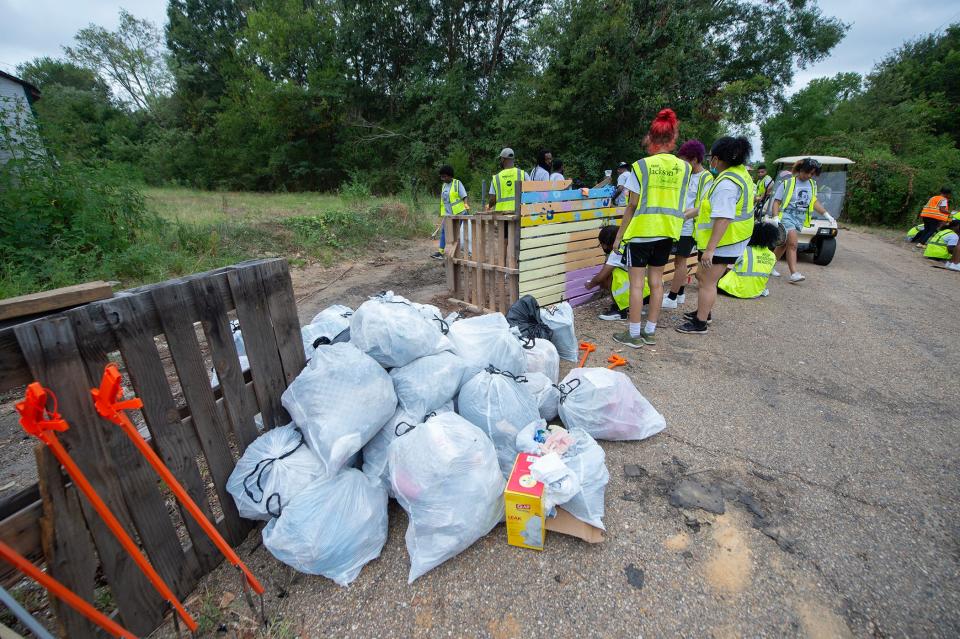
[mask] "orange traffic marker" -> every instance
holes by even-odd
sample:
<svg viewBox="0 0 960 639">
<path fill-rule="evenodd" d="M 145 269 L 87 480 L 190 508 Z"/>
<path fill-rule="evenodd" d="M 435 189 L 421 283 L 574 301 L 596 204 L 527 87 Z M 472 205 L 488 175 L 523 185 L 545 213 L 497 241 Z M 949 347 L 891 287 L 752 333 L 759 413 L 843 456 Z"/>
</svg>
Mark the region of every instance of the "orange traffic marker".
<svg viewBox="0 0 960 639">
<path fill-rule="evenodd" d="M 139 398 L 120 400 L 122 378 L 117 366 L 111 363 L 106 366 L 100 387 L 91 389 L 97 411 L 101 416 L 119 426 L 158 474 L 167 484 L 179 501 L 231 564 L 243 573 L 247 584 L 259 595 L 263 594 L 264 588 L 194 501 L 148 443 L 144 439 L 124 411 L 130 409 L 140 409 L 144 405 Z"/>
<path fill-rule="evenodd" d="M 97 493 L 86 477 L 60 442 L 55 433 L 65 431 L 70 427 L 57 411 L 56 399 L 52 392 L 36 381 L 27 386 L 25 401 L 17 403 L 15 407 L 20 415 L 20 424 L 28 434 L 35 436 L 49 448 L 70 476 L 77 488 L 81 490 L 122 546 L 135 562 L 157 591 L 174 609 L 192 632 L 197 630 L 197 623 L 155 569 Z M 52 400 L 52 410 L 47 409 L 48 400 Z"/>
<path fill-rule="evenodd" d="M 2 541 L 0 541 L 0 556 L 24 574 L 32 578 L 40 584 L 52 595 L 60 599 L 69 606 L 92 622 L 113 636 L 124 639 L 136 639 L 136 636 L 99 611 L 57 580 L 45 573 Z"/>
<path fill-rule="evenodd" d="M 583 368 L 588 357 L 590 353 L 595 351 L 597 347 L 595 344 L 587 342 L 581 342 L 579 346 L 579 350 L 584 351 L 584 353 L 578 365 L 579 368 Z"/>
<path fill-rule="evenodd" d="M 610 369 L 614 369 L 619 366 L 624 366 L 628 363 L 626 359 L 616 354 L 612 354 L 607 360 L 610 364 L 607 368 Z"/>
</svg>

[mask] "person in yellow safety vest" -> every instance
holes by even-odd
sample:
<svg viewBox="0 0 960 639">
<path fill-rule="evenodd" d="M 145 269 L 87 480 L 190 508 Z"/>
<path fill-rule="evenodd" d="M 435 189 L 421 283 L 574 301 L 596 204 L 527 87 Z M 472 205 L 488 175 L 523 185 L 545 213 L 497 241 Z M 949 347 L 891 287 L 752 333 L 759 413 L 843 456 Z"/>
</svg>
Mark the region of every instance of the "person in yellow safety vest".
<svg viewBox="0 0 960 639">
<path fill-rule="evenodd" d="M 937 232 L 927 241 L 924 256 L 931 259 L 946 261 L 946 268 L 956 271 L 960 271 L 960 220 L 951 220 L 944 228 Z"/>
<path fill-rule="evenodd" d="M 622 254 L 613 250 L 618 228 L 612 225 L 602 227 L 598 235 L 598 241 L 606 256 L 605 262 L 601 270 L 590 279 L 585 285 L 586 289 L 600 288 L 604 290 L 609 290 L 613 302 L 609 310 L 600 314 L 599 319 L 607 321 L 628 320 L 630 301 L 629 276 Z M 648 304 L 650 292 L 648 282 L 644 281 L 644 304 Z"/>
<path fill-rule="evenodd" d="M 916 238 L 918 246 L 922 246 L 942 225 L 950 220 L 949 200 L 952 194 L 951 188 L 943 187 L 938 195 L 931 197 L 921 211 L 919 215 L 924 225 L 924 229 Z"/>
<path fill-rule="evenodd" d="M 778 235 L 777 227 L 770 223 L 760 223 L 755 225 L 752 237 L 742 256 L 734 265 L 718 282 L 719 291 L 729 296 L 746 299 L 768 296 L 767 282 L 776 263 L 776 259 L 773 250 L 776 246 Z"/>
<path fill-rule="evenodd" d="M 684 211 L 698 207 L 715 177 L 702 165 L 706 152 L 705 146 L 699 140 L 693 139 L 682 144 L 677 152 L 677 156 L 691 165 L 691 174 L 684 205 Z M 670 291 L 664 294 L 662 309 L 675 309 L 685 302 L 685 286 L 687 278 L 687 262 L 696 247 L 694 236 L 694 220 L 688 219 L 683 222 L 680 238 L 677 242 L 674 263 L 674 271 Z"/>
<path fill-rule="evenodd" d="M 906 241 L 911 242 L 915 239 L 918 234 L 923 230 L 925 224 L 920 223 L 908 230 L 906 237 Z"/>
<path fill-rule="evenodd" d="M 529 176 L 523 171 L 515 166 L 515 158 L 514 151 L 510 148 L 503 148 L 500 154 L 501 171 L 492 176 L 489 192 L 489 208 L 499 213 L 514 213 L 518 210 L 521 193 L 520 183 L 525 180 L 529 180 Z"/>
<path fill-rule="evenodd" d="M 754 224 L 754 184 L 744 165 L 752 150 L 750 142 L 744 137 L 725 136 L 716 141 L 711 148 L 711 166 L 719 171 L 699 208 L 686 211 L 684 216 L 695 218 L 695 236 L 700 254 L 700 262 L 697 274 L 698 284 L 698 309 L 683 316 L 688 320 L 676 329 L 680 333 L 705 334 L 712 319 L 712 311 L 717 295 L 717 284 L 728 266 L 737 263 L 752 235 Z"/>
<path fill-rule="evenodd" d="M 786 229 L 786 243 L 775 250 L 778 260 L 785 255 L 790 273 L 789 282 L 794 284 L 804 281 L 805 277 L 797 269 L 797 250 L 799 234 L 804 228 L 811 226 L 811 216 L 814 211 L 824 216 L 832 222 L 833 218 L 817 200 L 817 184 L 812 178 L 820 168 L 820 162 L 811 158 L 803 158 L 795 167 L 794 175 L 778 185 L 774 198 L 772 216 L 779 219 Z M 779 273 L 774 271 L 773 276 L 778 277 Z"/>
<path fill-rule="evenodd" d="M 445 248 L 445 226 L 443 218 L 448 215 L 459 215 L 470 212 L 467 200 L 467 192 L 462 183 L 454 177 L 454 168 L 449 165 L 442 165 L 439 170 L 439 174 L 442 184 L 439 209 L 440 221 L 440 231 L 438 243 L 438 251 L 430 256 L 435 259 L 443 259 Z"/>
<path fill-rule="evenodd" d="M 769 189 L 773 182 L 773 178 L 767 174 L 767 170 L 764 163 L 760 163 L 757 168 L 756 192 L 755 201 L 758 202 L 764 202 L 771 193 Z"/>
<path fill-rule="evenodd" d="M 675 148 L 678 131 L 678 120 L 673 110 L 666 108 L 657 114 L 644 141 L 648 156 L 634 163 L 624 186 L 630 194 L 614 246 L 623 253 L 629 271 L 630 287 L 629 330 L 613 335 L 614 340 L 632 348 L 655 344 L 654 335 L 663 300 L 663 269 L 669 260 L 673 243 L 680 238 L 683 222 L 683 210 L 691 172 L 690 165 L 670 153 Z M 644 276 L 649 284 L 650 299 L 646 326 L 641 323 L 641 314 L 644 285 Z"/>
</svg>

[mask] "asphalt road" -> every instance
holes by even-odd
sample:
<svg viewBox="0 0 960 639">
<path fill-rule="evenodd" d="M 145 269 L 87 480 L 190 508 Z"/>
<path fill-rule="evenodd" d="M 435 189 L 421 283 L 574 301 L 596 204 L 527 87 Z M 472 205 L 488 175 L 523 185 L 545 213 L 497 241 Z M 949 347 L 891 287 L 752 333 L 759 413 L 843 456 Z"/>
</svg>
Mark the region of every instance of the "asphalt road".
<svg viewBox="0 0 960 639">
<path fill-rule="evenodd" d="M 597 546 L 552 533 L 543 553 L 509 547 L 502 526 L 461 554 L 408 586 L 404 511 L 391 502 L 390 537 L 380 559 L 367 565 L 355 583 L 344 589 L 321 577 L 294 575 L 259 546 L 249 557 L 252 566 L 268 586 L 267 613 L 276 623 L 269 636 L 338 637 L 488 637 L 655 636 L 721 637 L 960 636 L 960 463 L 958 390 L 960 275 L 932 267 L 912 248 L 854 232 L 843 232 L 835 262 L 826 268 L 802 262 L 807 281 L 797 286 L 771 279 L 769 298 L 749 301 L 721 298 L 708 336 L 678 335 L 679 311 L 670 311 L 660 322 L 658 346 L 623 353 L 631 363 L 626 373 L 667 419 L 667 430 L 645 442 L 603 443 L 611 476 L 606 495 L 606 540 Z M 421 302 L 442 288 L 442 266 L 423 266 L 427 244 L 396 261 L 361 269 L 363 279 L 336 286 L 358 298 L 367 285 L 370 293 L 414 279 Z M 242 597 L 219 608 L 224 590 L 236 590 L 236 577 L 221 569 L 204 582 L 194 603 L 208 611 L 206 627 L 246 625 Z M 671 506 L 669 493 L 683 480 L 725 497 L 723 515 Z M 613 350 L 612 332 L 622 326 L 595 320 L 600 304 L 577 310 L 578 338 L 598 342 L 595 364 Z M 303 320 L 335 297 L 335 288 L 301 301 Z M 696 307 L 693 288 L 685 308 Z M 244 549 L 256 547 L 254 533 Z"/>
</svg>

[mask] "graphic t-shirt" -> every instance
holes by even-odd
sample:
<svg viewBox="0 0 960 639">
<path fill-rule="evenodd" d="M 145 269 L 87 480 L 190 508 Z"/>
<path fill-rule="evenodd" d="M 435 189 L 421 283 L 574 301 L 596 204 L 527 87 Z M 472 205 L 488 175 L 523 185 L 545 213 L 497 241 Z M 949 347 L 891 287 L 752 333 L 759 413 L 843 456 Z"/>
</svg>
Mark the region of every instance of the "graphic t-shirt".
<svg viewBox="0 0 960 639">
<path fill-rule="evenodd" d="M 781 210 L 784 214 L 788 214 L 792 217 L 805 217 L 806 213 L 811 201 L 812 193 L 812 183 L 810 180 L 804 181 L 797 179 L 792 199 L 787 207 Z M 784 186 L 786 182 L 782 182 L 778 187 L 773 199 L 782 203 L 785 196 Z"/>
</svg>

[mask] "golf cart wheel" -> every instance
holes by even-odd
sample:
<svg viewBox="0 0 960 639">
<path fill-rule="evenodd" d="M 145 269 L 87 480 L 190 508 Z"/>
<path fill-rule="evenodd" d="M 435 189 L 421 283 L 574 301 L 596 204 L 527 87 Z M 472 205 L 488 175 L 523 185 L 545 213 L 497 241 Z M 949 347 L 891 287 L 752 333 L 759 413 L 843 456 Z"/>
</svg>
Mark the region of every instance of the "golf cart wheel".
<svg viewBox="0 0 960 639">
<path fill-rule="evenodd" d="M 815 244 L 813 262 L 818 265 L 826 266 L 831 262 L 835 254 L 837 243 L 835 238 L 824 238 Z"/>
</svg>

